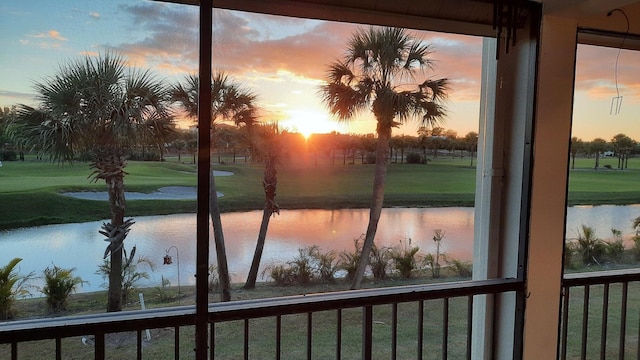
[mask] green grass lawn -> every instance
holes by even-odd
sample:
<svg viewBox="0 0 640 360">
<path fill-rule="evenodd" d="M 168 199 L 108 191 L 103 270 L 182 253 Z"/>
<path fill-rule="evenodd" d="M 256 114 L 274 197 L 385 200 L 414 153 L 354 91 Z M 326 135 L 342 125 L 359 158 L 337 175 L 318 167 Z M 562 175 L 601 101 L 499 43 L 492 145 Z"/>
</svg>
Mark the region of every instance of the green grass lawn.
<svg viewBox="0 0 640 360">
<path fill-rule="evenodd" d="M 76 199 L 61 195 L 65 191 L 106 191 L 104 182 L 93 183 L 89 178 L 91 172 L 88 163 L 78 162 L 71 165 L 60 165 L 28 157 L 25 162 L 5 162 L 0 172 L 0 229 L 6 229 L 55 223 L 81 222 L 109 218 L 109 209 L 106 202 Z M 369 206 L 374 166 L 361 164 L 343 165 L 340 160 L 333 165 L 325 163 L 300 165 L 290 160 L 278 173 L 279 179 L 277 200 L 282 208 L 294 209 L 309 208 L 365 208 Z M 384 206 L 431 207 L 456 206 L 474 206 L 475 173 L 467 158 L 440 158 L 430 161 L 429 165 L 389 164 Z M 576 168 L 570 171 L 569 204 L 628 204 L 640 202 L 640 159 L 631 159 L 627 170 L 615 170 L 617 159 L 606 158 L 600 164 L 610 164 L 614 169 L 593 170 L 594 159 L 577 159 Z M 225 165 L 215 165 L 215 169 L 234 172 L 233 176 L 216 178 L 218 190 L 225 195 L 219 201 L 223 212 L 261 209 L 263 205 L 262 169 L 259 164 L 241 163 Z M 169 158 L 164 162 L 128 162 L 125 184 L 128 191 L 150 192 L 164 186 L 196 186 L 196 165 L 178 162 L 176 158 Z M 196 212 L 196 200 L 128 200 L 127 216 L 155 215 Z"/>
</svg>

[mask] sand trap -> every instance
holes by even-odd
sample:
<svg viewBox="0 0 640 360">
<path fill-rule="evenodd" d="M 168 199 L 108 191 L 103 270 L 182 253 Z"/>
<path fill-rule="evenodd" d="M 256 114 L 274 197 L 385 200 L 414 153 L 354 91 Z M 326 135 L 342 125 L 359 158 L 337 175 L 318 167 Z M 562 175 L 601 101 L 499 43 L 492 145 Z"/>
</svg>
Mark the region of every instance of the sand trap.
<svg viewBox="0 0 640 360">
<path fill-rule="evenodd" d="M 163 187 L 151 193 L 125 192 L 125 198 L 128 200 L 192 200 L 196 199 L 196 187 L 174 186 L 166 186 L 168 187 Z M 63 195 L 81 199 L 89 200 L 108 201 L 108 195 L 106 191 L 84 191 L 82 192 L 65 192 Z M 227 171 L 222 171 L 214 170 L 214 176 L 230 176 L 234 173 Z M 221 193 L 217 192 L 218 197 L 225 196 Z"/>
</svg>

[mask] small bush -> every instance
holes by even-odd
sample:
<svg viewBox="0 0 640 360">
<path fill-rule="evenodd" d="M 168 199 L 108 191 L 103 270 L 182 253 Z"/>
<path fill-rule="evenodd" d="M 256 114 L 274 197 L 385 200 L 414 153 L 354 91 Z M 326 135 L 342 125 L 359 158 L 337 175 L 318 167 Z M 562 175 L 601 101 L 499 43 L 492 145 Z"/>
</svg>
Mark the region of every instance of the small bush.
<svg viewBox="0 0 640 360">
<path fill-rule="evenodd" d="M 412 272 L 417 268 L 416 263 L 416 255 L 419 251 L 419 247 L 411 245 L 411 238 L 405 243 L 403 245 L 402 239 L 399 245 L 391 249 L 390 254 L 396 268 L 400 273 L 401 277 L 406 279 L 411 278 Z"/>
<path fill-rule="evenodd" d="M 264 277 L 267 272 L 274 281 L 278 286 L 284 286 L 291 285 L 295 283 L 295 276 L 291 267 L 287 265 L 279 264 L 275 264 L 266 267 L 263 271 L 262 276 Z"/>
<path fill-rule="evenodd" d="M 12 318 L 14 316 L 12 306 L 17 298 L 31 295 L 28 289 L 29 289 L 28 281 L 32 279 L 34 274 L 30 273 L 24 277 L 14 271 L 17 264 L 23 259 L 19 258 L 14 258 L 5 266 L 0 268 L 0 320 L 4 320 Z"/>
<path fill-rule="evenodd" d="M 74 292 L 79 285 L 82 286 L 85 282 L 79 277 L 72 275 L 76 268 L 68 269 L 64 269 L 54 265 L 51 267 L 47 267 L 44 271 L 45 285 L 41 291 L 46 297 L 46 301 L 49 311 L 56 313 L 66 309 L 69 295 Z"/>
<path fill-rule="evenodd" d="M 618 263 L 622 262 L 625 249 L 622 239 L 618 239 L 611 242 L 603 242 L 605 249 L 606 259 L 611 262 Z"/>
<path fill-rule="evenodd" d="M 640 236 L 637 235 L 633 237 L 634 246 L 631 250 L 631 251 L 636 261 L 640 261 Z"/>
<path fill-rule="evenodd" d="M 17 161 L 18 158 L 17 155 L 16 151 L 10 150 L 3 150 L 0 154 L 1 154 L 0 159 L 2 161 Z"/>
<path fill-rule="evenodd" d="M 164 278 L 164 276 L 161 276 L 161 285 L 155 288 L 155 299 L 159 302 L 167 302 L 171 301 L 176 298 L 177 294 L 171 289 L 171 283 L 169 279 Z"/>
<path fill-rule="evenodd" d="M 389 248 L 385 247 L 379 248 L 374 244 L 373 244 L 370 256 L 369 264 L 373 275 L 374 279 L 378 280 L 382 280 L 386 278 L 387 274 L 387 269 L 391 258 L 390 255 Z"/>
<path fill-rule="evenodd" d="M 149 279 L 149 274 L 145 271 L 139 271 L 138 268 L 140 265 L 144 265 L 152 271 L 155 271 L 155 263 L 144 257 L 135 258 L 136 246 L 133 246 L 129 257 L 123 246 L 123 256 L 124 256 L 122 268 L 122 282 L 121 286 L 122 290 L 122 303 L 128 303 L 131 295 L 134 291 L 138 283 L 143 279 Z M 111 268 L 109 259 L 105 259 L 103 264 L 99 265 L 98 270 L 96 273 L 101 275 L 104 279 L 108 279 Z M 108 284 L 103 284 L 103 286 L 108 286 Z"/>
<path fill-rule="evenodd" d="M 581 225 L 581 230 L 578 231 L 578 236 L 575 243 L 576 251 L 579 255 L 583 266 L 589 266 L 593 264 L 601 264 L 604 260 L 606 254 L 607 248 L 604 242 L 595 235 L 596 234 L 595 229 L 585 225 Z"/>
<path fill-rule="evenodd" d="M 336 273 L 339 269 L 338 265 L 336 261 L 337 256 L 335 251 L 329 251 L 324 253 L 320 251 L 318 247 L 315 247 L 315 251 L 311 254 L 316 264 L 315 263 L 316 270 L 318 274 L 319 279 L 326 282 L 334 282 Z"/>
<path fill-rule="evenodd" d="M 413 152 L 411 152 L 406 155 L 406 160 L 407 164 L 424 164 L 426 163 L 425 159 L 421 154 Z"/>
<path fill-rule="evenodd" d="M 262 276 L 268 273 L 271 278 L 275 281 L 277 285 L 306 285 L 318 276 L 319 267 L 316 259 L 320 254 L 317 246 L 311 246 L 298 249 L 298 255 L 292 260 L 284 264 L 276 264 L 269 266 L 263 270 Z M 331 271 L 325 268 L 325 276 Z"/>
<path fill-rule="evenodd" d="M 451 271 L 458 276 L 467 278 L 472 276 L 472 272 L 473 266 L 471 262 L 458 260 L 456 259 L 452 259 L 448 261 Z"/>
<path fill-rule="evenodd" d="M 361 241 L 365 235 L 363 234 L 358 238 L 353 238 L 354 246 L 354 251 L 350 252 L 345 250 L 340 253 L 340 257 L 338 265 L 339 269 L 346 271 L 345 281 L 350 281 L 354 279 L 362 251 Z"/>
</svg>

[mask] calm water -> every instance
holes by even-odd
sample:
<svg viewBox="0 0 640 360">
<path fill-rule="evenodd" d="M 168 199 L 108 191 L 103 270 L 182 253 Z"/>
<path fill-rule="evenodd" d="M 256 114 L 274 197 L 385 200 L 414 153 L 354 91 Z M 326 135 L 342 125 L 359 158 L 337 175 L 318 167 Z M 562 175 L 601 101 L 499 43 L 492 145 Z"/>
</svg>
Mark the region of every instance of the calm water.
<svg viewBox="0 0 640 360">
<path fill-rule="evenodd" d="M 95 272 L 102 258 L 106 243 L 98 232 L 102 222 L 54 225 L 14 230 L 0 233 L 0 265 L 4 266 L 13 257 L 24 258 L 20 265 L 20 273 L 24 274 L 34 270 L 39 277 L 46 266 L 53 264 L 67 268 L 76 268 L 76 274 L 90 282 L 79 291 L 98 291 L 104 282 Z M 283 210 L 280 215 L 272 218 L 263 257 L 262 268 L 274 263 L 283 263 L 297 256 L 297 249 L 309 245 L 318 245 L 323 250 L 353 250 L 353 239 L 357 238 L 367 229 L 368 209 L 342 210 Z M 394 245 L 409 239 L 425 253 L 436 252 L 432 238 L 435 229 L 444 229 L 445 235 L 441 250 L 458 259 L 471 260 L 473 244 L 473 208 L 392 208 L 383 210 L 377 237 L 380 245 Z M 155 272 L 141 266 L 152 277 L 144 286 L 158 286 L 162 275 L 177 285 L 177 262 L 175 249 L 169 250 L 174 262 L 170 265 L 161 265 L 167 248 L 175 245 L 179 250 L 181 284 L 195 284 L 195 214 L 142 217 L 135 218 L 136 222 L 125 242 L 127 249 L 137 245 L 137 254 L 152 260 L 156 265 Z M 234 282 L 243 282 L 252 258 L 262 213 L 261 211 L 223 214 L 222 218 L 230 270 Z M 620 206 L 573 207 L 568 210 L 567 237 L 574 238 L 581 223 L 594 227 L 601 238 L 611 237 L 611 227 L 622 230 L 623 234 L 632 234 L 631 220 L 640 215 L 640 205 Z M 212 239 L 211 262 L 215 262 Z"/>
</svg>

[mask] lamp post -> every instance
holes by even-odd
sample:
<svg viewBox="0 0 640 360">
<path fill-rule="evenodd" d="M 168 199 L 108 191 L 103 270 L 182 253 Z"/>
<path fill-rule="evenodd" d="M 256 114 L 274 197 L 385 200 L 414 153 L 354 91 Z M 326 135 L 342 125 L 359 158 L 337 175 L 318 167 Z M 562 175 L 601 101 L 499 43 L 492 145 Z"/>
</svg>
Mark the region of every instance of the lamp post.
<svg viewBox="0 0 640 360">
<path fill-rule="evenodd" d="M 170 246 L 170 247 L 166 249 L 166 254 L 163 259 L 163 263 L 164 265 L 168 265 L 172 264 L 172 258 L 170 254 L 169 256 L 169 253 L 172 248 L 176 250 L 177 267 L 178 287 L 178 302 L 180 305 L 180 299 L 181 295 L 180 290 L 180 268 L 179 255 L 179 251 L 177 246 Z"/>
</svg>

